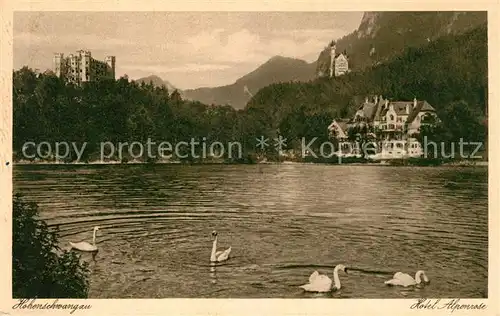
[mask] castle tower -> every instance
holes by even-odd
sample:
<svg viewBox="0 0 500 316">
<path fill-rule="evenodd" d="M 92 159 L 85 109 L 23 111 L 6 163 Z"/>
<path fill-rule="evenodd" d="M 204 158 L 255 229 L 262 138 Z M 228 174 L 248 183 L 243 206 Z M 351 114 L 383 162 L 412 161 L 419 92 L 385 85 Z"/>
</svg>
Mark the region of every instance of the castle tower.
<svg viewBox="0 0 500 316">
<path fill-rule="evenodd" d="M 105 61 L 108 67 L 109 75 L 111 78 L 115 79 L 115 71 L 116 57 L 114 56 L 107 56 L 105 59 Z"/>
<path fill-rule="evenodd" d="M 80 56 L 79 54 L 73 55 L 75 54 L 69 54 L 68 57 L 68 73 L 69 71 L 68 80 L 71 82 L 78 85 L 80 84 Z"/>
<path fill-rule="evenodd" d="M 81 82 L 86 82 L 91 80 L 90 76 L 91 59 L 92 59 L 90 51 L 80 50 L 79 52 L 80 58 L 79 63 L 80 61 L 80 65 L 81 73 L 80 78 Z"/>
<path fill-rule="evenodd" d="M 330 59 L 329 76 L 332 77 L 333 77 L 334 73 L 335 63 L 336 45 L 336 43 L 332 41 L 332 42 L 330 45 Z"/>
<path fill-rule="evenodd" d="M 53 70 L 57 77 L 61 77 L 62 74 L 64 77 L 64 54 L 62 53 L 55 53 L 53 59 Z"/>
</svg>

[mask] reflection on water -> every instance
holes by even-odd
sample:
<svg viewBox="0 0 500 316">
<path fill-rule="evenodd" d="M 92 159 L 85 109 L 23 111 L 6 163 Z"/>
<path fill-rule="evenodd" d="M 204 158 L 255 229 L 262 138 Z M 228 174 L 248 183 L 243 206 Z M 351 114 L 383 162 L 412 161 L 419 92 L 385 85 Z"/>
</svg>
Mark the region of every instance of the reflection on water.
<svg viewBox="0 0 500 316">
<path fill-rule="evenodd" d="M 211 263 L 210 266 L 210 277 L 212 278 L 212 282 L 213 284 L 217 283 L 216 265 L 216 264 L 217 263 Z"/>
<path fill-rule="evenodd" d="M 335 264 L 342 263 L 351 268 L 348 275 L 341 275 L 342 289 L 327 296 L 339 298 L 458 297 L 487 297 L 488 226 L 487 168 L 426 168 L 305 165 L 215 165 L 193 166 L 174 165 L 48 166 L 14 166 L 14 189 L 39 203 L 43 217 L 52 225 L 59 225 L 62 243 L 92 239 L 92 228 L 98 224 L 97 244 L 100 249 L 92 268 L 90 297 L 96 298 L 225 297 L 280 297 L 284 298 L 325 297 L 302 292 L 298 286 L 304 284 L 315 269 L 332 277 Z M 421 269 L 430 277 L 431 285 L 422 288 L 404 289 L 383 285 L 395 271 L 412 274 Z M 231 259 L 223 263 L 209 264 L 212 230 L 219 231 L 219 248 L 232 247 Z"/>
</svg>

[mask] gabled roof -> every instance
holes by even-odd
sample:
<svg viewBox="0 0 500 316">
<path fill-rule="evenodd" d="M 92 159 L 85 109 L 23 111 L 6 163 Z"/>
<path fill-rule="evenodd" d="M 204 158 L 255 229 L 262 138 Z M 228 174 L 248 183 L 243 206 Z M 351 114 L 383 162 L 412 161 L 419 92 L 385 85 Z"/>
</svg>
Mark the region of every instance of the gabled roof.
<svg viewBox="0 0 500 316">
<path fill-rule="evenodd" d="M 364 102 L 358 109 L 359 112 L 360 110 L 363 112 L 363 116 L 369 120 L 371 120 L 374 118 L 377 111 L 377 104 L 376 104 L 372 102 Z"/>
<path fill-rule="evenodd" d="M 348 126 L 348 119 L 334 119 L 330 125 L 329 124 L 328 129 L 331 129 L 335 123 L 345 132 Z"/>
<path fill-rule="evenodd" d="M 409 124 L 412 123 L 412 122 L 420 112 L 435 112 L 435 109 L 428 103 L 424 100 L 425 101 L 419 101 L 418 100 L 417 105 L 413 110 L 408 117 L 407 121 L 405 121 Z"/>
<path fill-rule="evenodd" d="M 413 106 L 413 101 L 397 101 L 393 102 L 390 102 L 386 111 L 392 106 L 394 110 L 398 116 L 407 115 L 406 110 L 407 106 L 411 106 L 410 107 L 411 110 Z"/>
<path fill-rule="evenodd" d="M 346 59 L 348 59 L 348 58 L 347 54 L 343 53 L 339 53 L 335 55 L 335 59 L 339 58 L 341 55 Z"/>
<path fill-rule="evenodd" d="M 410 123 L 414 120 L 418 113 L 423 112 L 435 112 L 435 110 L 427 101 L 423 100 L 424 101 L 417 101 L 416 107 L 413 107 L 414 103 L 413 101 L 395 101 L 389 102 L 387 108 L 384 108 L 382 103 L 380 107 L 379 111 L 376 116 L 378 118 L 382 116 L 385 116 L 389 109 L 392 104 L 395 112 L 399 116 L 407 115 L 406 110 L 406 106 L 409 105 L 410 107 L 410 113 L 407 118 L 406 122 Z"/>
<path fill-rule="evenodd" d="M 337 123 L 342 130 L 345 131 L 346 131 L 348 126 L 348 121 L 350 120 L 346 119 L 339 119 L 341 120 L 337 120 Z"/>
<path fill-rule="evenodd" d="M 374 118 L 375 119 L 379 119 L 381 115 L 382 110 L 385 103 L 385 101 L 381 95 L 378 99 L 378 102 L 376 112 Z"/>
</svg>

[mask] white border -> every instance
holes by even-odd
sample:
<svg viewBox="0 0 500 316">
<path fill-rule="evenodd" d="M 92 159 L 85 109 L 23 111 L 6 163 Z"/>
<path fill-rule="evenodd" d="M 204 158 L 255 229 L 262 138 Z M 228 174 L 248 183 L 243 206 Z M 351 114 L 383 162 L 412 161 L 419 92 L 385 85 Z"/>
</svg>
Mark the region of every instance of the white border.
<svg viewBox="0 0 500 316">
<path fill-rule="evenodd" d="M 500 226 L 498 213 L 499 181 L 495 156 L 499 148 L 498 134 L 499 102 L 498 90 L 499 85 L 499 62 L 494 56 L 499 56 L 499 1 L 420 1 L 406 2 L 350 0 L 340 3 L 336 1 L 249 1 L 245 2 L 227 1 L 150 1 L 146 2 L 134 1 L 30 1 L 0 0 L 1 14 L 0 97 L 0 130 L 8 133 L 4 136 L 0 132 L 0 239 L 4 246 L 0 248 L 1 271 L 0 276 L 0 314 L 23 315 L 70 314 L 65 311 L 14 310 L 10 308 L 19 301 L 11 299 L 11 229 L 12 191 L 12 164 L 6 167 L 5 162 L 12 158 L 12 107 L 11 102 L 13 61 L 12 56 L 12 27 L 13 11 L 192 11 L 452 11 L 488 11 L 489 59 L 489 241 L 489 284 L 488 299 L 462 299 L 462 303 L 474 303 L 483 302 L 489 306 L 486 310 L 476 311 L 455 311 L 452 315 L 500 315 L 498 300 L 500 277 L 498 273 L 499 238 L 498 230 Z M 432 313 L 438 315 L 450 315 L 450 310 L 412 310 L 408 307 L 414 303 L 415 299 L 213 299 L 124 299 L 116 300 L 90 299 L 88 300 L 60 300 L 60 304 L 64 302 L 92 304 L 93 308 L 89 312 L 77 311 L 73 315 L 91 314 L 96 315 L 135 315 L 139 314 L 178 315 L 358 315 L 387 314 L 403 315 Z"/>
</svg>

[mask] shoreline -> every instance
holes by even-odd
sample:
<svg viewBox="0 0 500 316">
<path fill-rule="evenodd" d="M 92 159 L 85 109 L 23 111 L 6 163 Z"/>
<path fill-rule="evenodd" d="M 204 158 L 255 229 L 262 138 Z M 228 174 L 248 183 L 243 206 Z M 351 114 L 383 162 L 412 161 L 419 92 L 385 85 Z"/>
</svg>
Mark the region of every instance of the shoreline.
<svg viewBox="0 0 500 316">
<path fill-rule="evenodd" d="M 315 162 L 313 161 L 267 161 L 246 163 L 242 162 L 211 161 L 201 162 L 162 161 L 154 162 L 131 161 L 129 162 L 107 161 L 79 162 L 62 162 L 40 161 L 35 162 L 23 161 L 13 162 L 13 166 L 33 166 L 37 165 L 42 166 L 84 166 L 133 165 L 306 165 L 310 164 L 319 165 L 327 165 L 338 166 L 342 165 L 367 166 L 377 166 L 420 167 L 488 167 L 488 161 L 465 161 L 445 162 L 438 164 L 426 164 L 410 163 L 404 160 L 395 159 L 393 163 L 385 161 L 374 162 L 372 161 L 352 161 L 337 163 L 322 161 Z"/>
</svg>

